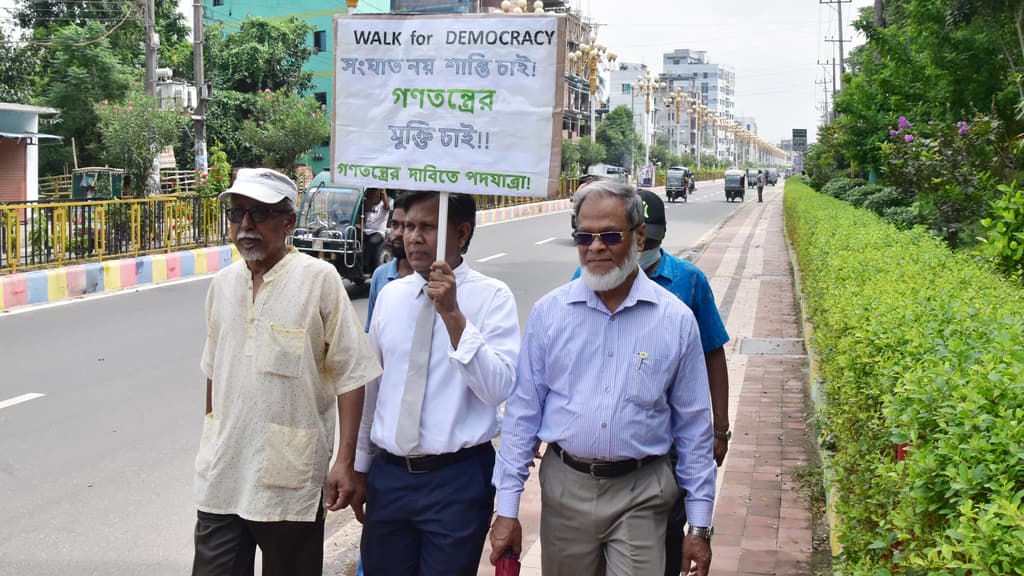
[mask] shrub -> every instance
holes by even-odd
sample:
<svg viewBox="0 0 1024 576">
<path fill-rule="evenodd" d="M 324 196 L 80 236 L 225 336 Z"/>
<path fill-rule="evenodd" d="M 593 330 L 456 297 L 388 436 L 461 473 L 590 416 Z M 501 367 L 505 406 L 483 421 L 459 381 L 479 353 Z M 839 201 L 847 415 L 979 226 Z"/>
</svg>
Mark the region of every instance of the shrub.
<svg viewBox="0 0 1024 576">
<path fill-rule="evenodd" d="M 910 575 L 1017 574 L 1024 561 L 1024 324 L 1024 292 L 965 254 L 953 253 L 924 229 L 900 231 L 871 214 L 810 190 L 802 181 L 787 180 L 784 206 L 787 231 L 799 260 L 808 315 L 815 328 L 812 344 L 824 382 L 823 403 L 818 416 L 835 449 L 828 462 L 834 470 L 836 528 L 844 548 L 835 569 L 845 575 L 905 574 Z M 896 446 L 907 444 L 906 460 L 898 460 Z"/>
<path fill-rule="evenodd" d="M 982 220 L 981 223 L 985 230 L 985 236 L 980 239 L 982 243 L 978 250 L 1002 272 L 1019 280 L 1024 276 L 1024 189 L 1018 189 L 1015 182 L 1010 185 L 999 185 L 998 189 L 1003 195 L 991 202 L 991 216 Z"/>
<path fill-rule="evenodd" d="M 845 199 L 847 195 L 852 189 L 865 185 L 868 182 L 859 178 L 837 177 L 832 179 L 820 189 L 822 193 L 840 199 Z"/>
</svg>

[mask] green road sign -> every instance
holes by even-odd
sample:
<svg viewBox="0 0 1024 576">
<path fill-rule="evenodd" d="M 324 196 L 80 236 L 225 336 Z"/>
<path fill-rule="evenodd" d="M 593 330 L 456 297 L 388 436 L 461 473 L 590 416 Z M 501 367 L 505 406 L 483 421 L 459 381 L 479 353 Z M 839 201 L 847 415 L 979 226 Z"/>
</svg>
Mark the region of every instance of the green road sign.
<svg viewBox="0 0 1024 576">
<path fill-rule="evenodd" d="M 792 148 L 794 152 L 804 152 L 807 148 L 807 129 L 792 129 Z"/>
</svg>

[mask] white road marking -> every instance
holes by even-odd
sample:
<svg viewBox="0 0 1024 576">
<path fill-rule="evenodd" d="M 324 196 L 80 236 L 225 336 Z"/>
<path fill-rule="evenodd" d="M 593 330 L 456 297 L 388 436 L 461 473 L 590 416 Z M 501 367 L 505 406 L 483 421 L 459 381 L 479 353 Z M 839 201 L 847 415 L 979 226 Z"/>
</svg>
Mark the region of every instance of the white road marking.
<svg viewBox="0 0 1024 576">
<path fill-rule="evenodd" d="M 548 243 L 557 239 L 556 237 L 551 237 L 534 243 L 537 245 L 542 245 Z"/>
<path fill-rule="evenodd" d="M 14 397 L 4 401 L 0 402 L 0 409 L 6 408 L 12 406 L 38 398 L 45 396 L 44 394 L 38 393 L 29 393 Z"/>
<path fill-rule="evenodd" d="M 482 263 L 497 259 L 502 257 L 507 256 L 507 253 L 500 253 L 490 256 L 480 259 L 477 260 L 478 263 Z"/>
</svg>

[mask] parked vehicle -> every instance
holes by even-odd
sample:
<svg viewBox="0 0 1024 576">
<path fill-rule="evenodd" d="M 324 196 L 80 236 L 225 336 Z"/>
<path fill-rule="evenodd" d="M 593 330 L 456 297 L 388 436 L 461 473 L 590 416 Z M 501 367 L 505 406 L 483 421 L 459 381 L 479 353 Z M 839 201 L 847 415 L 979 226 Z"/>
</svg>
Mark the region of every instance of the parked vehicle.
<svg viewBox="0 0 1024 576">
<path fill-rule="evenodd" d="M 693 175 L 689 168 L 681 166 L 675 166 L 669 168 L 666 172 L 666 196 L 669 201 L 672 202 L 679 198 L 686 202 L 693 185 Z"/>
<path fill-rule="evenodd" d="M 620 181 L 627 181 L 627 174 L 624 168 L 618 166 L 603 164 L 596 164 L 588 167 L 588 175 Z"/>
<path fill-rule="evenodd" d="M 737 198 L 741 201 L 745 200 L 746 180 L 750 171 L 748 170 L 746 174 L 743 171 L 736 169 L 725 170 L 724 177 L 725 181 L 724 186 L 726 201 L 731 202 Z M 754 170 L 754 175 L 756 179 L 756 170 Z"/>
<path fill-rule="evenodd" d="M 766 169 L 765 173 L 766 179 L 766 183 L 774 187 L 778 181 L 779 177 L 779 173 L 777 169 L 773 167 Z"/>
<path fill-rule="evenodd" d="M 385 241 L 379 248 L 377 254 L 372 256 L 364 253 L 363 231 L 363 202 L 365 189 L 360 189 L 337 186 L 319 177 L 304 194 L 290 243 L 299 251 L 332 263 L 344 279 L 356 284 L 362 284 L 371 276 L 376 267 L 391 260 L 393 256 L 390 245 Z"/>
<path fill-rule="evenodd" d="M 746 171 L 746 177 L 745 175 L 746 184 L 748 188 L 752 188 L 756 187 L 756 183 L 758 171 L 758 169 L 752 168 L 748 168 Z"/>
</svg>

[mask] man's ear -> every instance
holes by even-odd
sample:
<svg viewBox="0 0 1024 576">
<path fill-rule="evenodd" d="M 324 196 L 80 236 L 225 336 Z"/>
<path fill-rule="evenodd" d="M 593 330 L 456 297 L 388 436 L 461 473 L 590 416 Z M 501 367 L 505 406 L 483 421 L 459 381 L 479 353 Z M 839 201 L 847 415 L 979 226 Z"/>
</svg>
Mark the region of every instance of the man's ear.
<svg viewBox="0 0 1024 576">
<path fill-rule="evenodd" d="M 639 251 L 643 251 L 645 246 L 646 240 L 646 223 L 642 223 L 636 230 L 635 233 L 638 249 Z"/>
<path fill-rule="evenodd" d="M 473 226 L 468 222 L 463 222 L 455 226 L 456 238 L 459 248 L 459 252 L 463 253 L 472 233 Z"/>
</svg>

